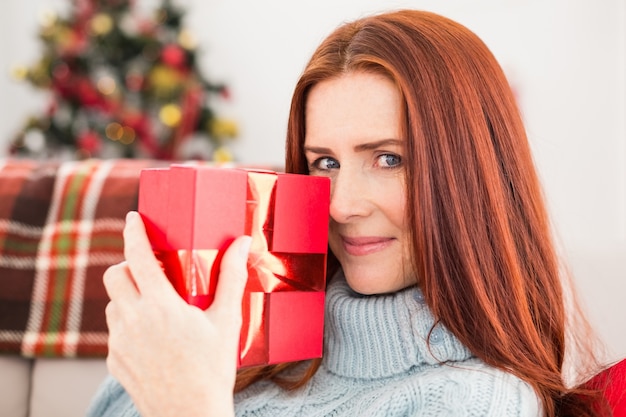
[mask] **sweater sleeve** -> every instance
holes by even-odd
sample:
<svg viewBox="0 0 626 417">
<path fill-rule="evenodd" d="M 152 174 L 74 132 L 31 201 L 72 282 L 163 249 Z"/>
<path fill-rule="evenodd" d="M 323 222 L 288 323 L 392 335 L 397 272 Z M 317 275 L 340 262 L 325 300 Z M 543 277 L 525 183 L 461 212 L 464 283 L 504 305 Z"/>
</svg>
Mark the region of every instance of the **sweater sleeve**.
<svg viewBox="0 0 626 417">
<path fill-rule="evenodd" d="M 109 375 L 102 383 L 94 397 L 86 413 L 86 417 L 140 417 L 130 397 L 120 383 Z"/>
</svg>

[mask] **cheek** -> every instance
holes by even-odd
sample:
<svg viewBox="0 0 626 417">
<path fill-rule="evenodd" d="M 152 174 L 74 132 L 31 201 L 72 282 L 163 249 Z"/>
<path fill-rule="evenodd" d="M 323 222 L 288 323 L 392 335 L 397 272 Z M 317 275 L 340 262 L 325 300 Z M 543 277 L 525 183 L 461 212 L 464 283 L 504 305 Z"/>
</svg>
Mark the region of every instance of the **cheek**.
<svg viewBox="0 0 626 417">
<path fill-rule="evenodd" d="M 412 245 L 409 230 L 408 206 L 404 190 L 404 188 L 397 188 L 394 194 L 389 193 L 386 200 L 385 209 L 386 216 L 388 220 L 396 229 L 400 231 L 400 239 L 402 246 L 402 256 L 404 259 L 412 257 Z"/>
<path fill-rule="evenodd" d="M 390 215 L 392 219 L 393 223 L 400 227 L 404 230 L 407 230 L 408 222 L 409 224 L 406 209 L 406 205 L 404 200 L 399 200 L 394 210 Z"/>
<path fill-rule="evenodd" d="M 408 223 L 407 204 L 404 187 L 397 187 L 394 189 L 388 188 L 391 192 L 386 193 L 384 200 L 384 209 L 387 217 L 395 226 L 403 230 L 407 230 Z"/>
<path fill-rule="evenodd" d="M 335 254 L 339 244 L 339 239 L 337 229 L 337 224 L 333 221 L 331 220 L 329 225 L 328 242 L 330 248 Z"/>
</svg>

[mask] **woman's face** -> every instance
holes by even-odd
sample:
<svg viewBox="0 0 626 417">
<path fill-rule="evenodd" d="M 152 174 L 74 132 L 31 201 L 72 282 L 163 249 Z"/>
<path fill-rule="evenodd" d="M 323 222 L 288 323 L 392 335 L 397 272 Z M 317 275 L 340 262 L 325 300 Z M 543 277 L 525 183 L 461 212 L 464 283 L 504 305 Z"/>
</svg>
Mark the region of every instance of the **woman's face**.
<svg viewBox="0 0 626 417">
<path fill-rule="evenodd" d="M 306 126 L 305 149 L 310 174 L 331 177 L 331 190 L 329 244 L 332 251 L 341 263 L 348 283 L 353 290 L 363 294 L 373 294 L 393 292 L 415 283 L 409 256 L 410 246 L 406 208 L 405 181 L 405 140 L 401 132 L 402 98 L 395 85 L 386 77 L 364 72 L 353 72 L 317 84 L 311 89 L 306 105 Z"/>
</svg>

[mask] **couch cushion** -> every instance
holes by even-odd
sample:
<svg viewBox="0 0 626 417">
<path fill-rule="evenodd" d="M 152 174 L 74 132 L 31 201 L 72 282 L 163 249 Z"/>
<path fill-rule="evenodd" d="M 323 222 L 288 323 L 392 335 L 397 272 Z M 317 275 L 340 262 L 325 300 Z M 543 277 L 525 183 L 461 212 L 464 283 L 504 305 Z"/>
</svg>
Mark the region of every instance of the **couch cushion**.
<svg viewBox="0 0 626 417">
<path fill-rule="evenodd" d="M 30 417 L 84 417 L 87 409 L 100 384 L 105 378 L 107 374 L 106 361 L 101 359 L 38 358 L 34 364 L 32 374 L 32 383 L 30 409 Z"/>
<path fill-rule="evenodd" d="M 28 417 L 29 407 L 30 380 L 32 361 L 18 356 L 0 356 L 0 394 L 0 416 L 23 417 Z"/>
</svg>

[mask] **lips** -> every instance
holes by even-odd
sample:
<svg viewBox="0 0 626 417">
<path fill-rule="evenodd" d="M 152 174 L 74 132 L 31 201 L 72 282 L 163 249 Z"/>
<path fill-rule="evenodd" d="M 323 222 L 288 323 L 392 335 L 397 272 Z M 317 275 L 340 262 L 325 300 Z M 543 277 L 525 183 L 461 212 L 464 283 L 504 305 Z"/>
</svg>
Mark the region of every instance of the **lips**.
<svg viewBox="0 0 626 417">
<path fill-rule="evenodd" d="M 349 237 L 341 236 L 342 244 L 344 249 L 349 255 L 356 256 L 362 256 L 367 255 L 381 251 L 385 249 L 395 241 L 395 238 L 379 237 Z"/>
</svg>

